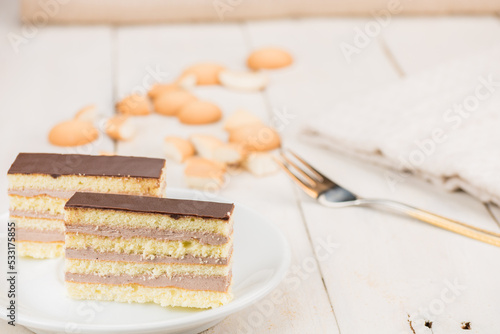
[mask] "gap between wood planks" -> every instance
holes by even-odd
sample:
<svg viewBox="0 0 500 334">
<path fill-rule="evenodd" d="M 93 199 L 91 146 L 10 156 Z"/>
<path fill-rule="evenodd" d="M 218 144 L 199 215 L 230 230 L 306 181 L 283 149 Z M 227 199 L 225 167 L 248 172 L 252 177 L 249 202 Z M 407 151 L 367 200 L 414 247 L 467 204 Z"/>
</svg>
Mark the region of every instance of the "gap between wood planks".
<svg viewBox="0 0 500 334">
<path fill-rule="evenodd" d="M 499 228 L 500 226 L 500 216 L 497 215 L 500 213 L 500 212 L 498 207 L 493 204 L 489 203 L 483 203 L 484 206 L 492 218 L 496 223 L 498 226 Z"/>
<path fill-rule="evenodd" d="M 392 66 L 401 79 L 407 76 L 399 63 L 393 53 L 390 49 L 386 42 L 381 35 L 377 40 L 382 50 L 384 55 Z"/>
</svg>

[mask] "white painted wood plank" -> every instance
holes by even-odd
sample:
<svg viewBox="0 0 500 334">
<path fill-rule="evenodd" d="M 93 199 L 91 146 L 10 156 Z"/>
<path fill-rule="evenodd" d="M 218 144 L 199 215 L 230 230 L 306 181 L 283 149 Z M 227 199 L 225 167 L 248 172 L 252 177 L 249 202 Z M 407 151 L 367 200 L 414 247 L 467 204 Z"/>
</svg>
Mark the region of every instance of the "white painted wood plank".
<svg viewBox="0 0 500 334">
<path fill-rule="evenodd" d="M 312 238 L 331 235 L 340 246 L 331 259 L 320 264 L 340 328 L 343 333 L 412 333 L 408 319 L 410 314 L 415 333 L 430 333 L 430 329 L 422 325 L 424 320 L 434 321 L 433 333 L 460 333 L 460 321 L 471 321 L 473 329 L 490 331 L 494 329 L 493 315 L 498 312 L 498 290 L 494 283 L 500 274 L 494 265 L 500 255 L 498 249 L 404 218 L 362 209 L 335 210 L 322 208 L 302 195 L 302 204 Z M 411 178 L 391 190 L 384 177 L 384 170 L 319 149 L 304 145 L 289 135 L 285 141 L 326 173 L 359 194 L 397 199 L 458 219 L 483 227 L 498 229 L 482 205 L 465 194 L 449 194 L 422 181 Z M 314 100 L 314 109 L 327 110 L 330 104 L 336 102 L 330 96 L 340 90 L 347 97 L 349 87 L 356 94 L 356 84 L 375 87 L 395 79 L 396 73 L 380 56 L 379 44 L 373 43 L 359 54 L 367 59 L 365 64 L 353 62 L 354 67 L 366 66 L 375 70 L 359 77 L 352 75 L 335 76 L 334 66 L 347 66 L 340 57 L 330 57 L 331 66 L 320 62 L 308 62 L 306 66 L 322 65 L 310 70 L 311 74 L 300 82 L 315 94 L 286 94 L 290 78 L 276 83 L 268 95 L 272 105 L 285 103 L 292 110 L 308 110 L 306 101 Z M 444 302 L 444 308 L 431 313 L 429 317 L 418 317 L 418 309 L 439 305 L 442 291 L 455 280 L 468 287 L 457 294 L 452 302 Z M 295 45 L 293 40 L 301 39 L 293 26 L 274 32 L 263 24 L 260 36 L 266 44 L 275 35 L 281 35 L 283 45 Z M 349 30 L 331 45 L 332 38 L 327 33 L 321 45 L 324 53 L 332 52 L 341 41 L 349 40 Z M 301 50 L 314 50 L 314 38 L 321 38 L 313 33 L 302 46 Z M 322 70 L 326 83 L 317 84 L 317 76 L 312 74 Z M 404 51 L 415 58 L 419 58 L 419 52 L 415 48 Z M 485 34 L 492 25 L 487 19 L 481 32 Z M 472 41 L 455 40 L 462 44 L 476 45 L 477 40 Z M 363 28 L 363 21 L 357 21 L 349 28 L 358 25 Z M 419 29 L 424 32 L 419 38 L 427 38 L 428 31 Z M 411 69 L 404 65 L 405 72 L 411 73 Z M 386 39 L 392 50 L 391 39 Z M 425 48 L 424 52 L 434 52 Z M 482 24 L 480 19 L 475 24 Z"/>
<path fill-rule="evenodd" d="M 100 150 L 113 150 L 112 141 L 102 135 L 100 139 L 86 147 L 74 148 L 61 148 L 50 145 L 47 136 L 52 126 L 61 121 L 72 118 L 79 108 L 92 103 L 97 104 L 103 113 L 111 113 L 112 97 L 110 46 L 111 37 L 109 27 L 41 27 L 35 35 L 20 46 L 19 53 L 15 52 L 6 38 L 0 39 L 0 73 L 0 93 L 2 104 L 0 131 L 0 139 L 3 149 L 0 156 L 0 189 L 7 189 L 6 172 L 16 156 L 20 152 L 96 153 Z M 24 29 L 16 21 L 2 20 L 0 24 L 0 33 L 4 36 L 11 32 L 19 35 Z M 3 190 L 0 194 L 1 211 L 7 210 L 7 193 Z M 5 12 L 15 15 L 14 8 L 5 8 Z"/>
<path fill-rule="evenodd" d="M 287 146 L 296 147 L 290 141 L 302 122 L 316 112 L 328 110 L 328 107 L 346 95 L 358 93 L 369 89 L 374 85 L 394 80 L 398 77 L 392 70 L 391 66 L 386 60 L 380 48 L 376 46 L 367 50 L 353 66 L 348 65 L 338 46 L 341 42 L 350 38 L 354 27 L 364 21 L 360 20 L 291 20 L 278 23 L 268 22 L 250 23 L 247 29 L 252 46 L 256 48 L 270 45 L 283 47 L 291 52 L 296 60 L 291 70 L 270 71 L 272 83 L 267 92 L 271 107 L 278 110 L 286 110 L 294 116 L 285 128 L 285 142 Z M 318 260 L 323 271 L 324 278 L 335 275 L 327 264 L 328 260 L 319 261 L 324 258 L 318 252 Z M 316 247 L 321 243 L 317 240 L 324 238 L 336 240 L 332 234 L 328 233 L 311 234 Z M 332 299 L 334 308 L 341 331 L 343 329 L 338 314 L 336 313 L 337 303 Z M 335 286 L 327 285 L 331 298 L 336 295 L 330 289 L 336 290 Z M 363 78 L 359 85 L 351 78 Z M 374 75 L 364 77 L 365 72 Z M 335 251 L 331 259 L 337 256 Z"/>
<path fill-rule="evenodd" d="M 52 126 L 61 121 L 72 118 L 79 108 L 91 103 L 96 103 L 103 114 L 112 114 L 111 48 L 111 28 L 103 27 L 41 27 L 35 32 L 20 25 L 17 18 L 17 1 L 5 1 L 0 3 L 0 46 L 0 99 L 2 106 L 0 128 L 0 140 L 3 144 L 0 156 L 0 203 L 2 212 L 8 210 L 6 173 L 18 152 L 96 153 L 101 150 L 113 150 L 113 142 L 103 135 L 99 140 L 88 146 L 77 148 L 58 148 L 49 144 L 47 138 L 48 133 Z M 31 37 L 24 39 L 25 43 L 21 44 L 17 54 L 6 37 L 11 33 L 22 36 L 24 29 L 32 32 Z M 21 326 L 12 327 L 2 320 L 0 324 L 0 333 L 32 333 Z"/>
<path fill-rule="evenodd" d="M 249 38 L 254 47 L 273 45 L 280 46 L 289 50 L 295 58 L 295 63 L 291 71 L 283 70 L 275 72 L 270 72 L 273 82 L 267 93 L 272 108 L 287 110 L 295 116 L 285 130 L 285 142 L 287 146 L 296 147 L 292 142 L 295 132 L 302 122 L 316 112 L 328 110 L 328 107 L 346 95 L 358 93 L 369 89 L 374 85 L 394 80 L 398 77 L 392 70 L 391 66 L 386 60 L 381 49 L 377 45 L 366 50 L 357 63 L 352 66 L 348 65 L 338 46 L 341 42 L 350 38 L 354 27 L 362 22 L 362 20 L 294 20 L 282 22 L 279 24 L 267 22 L 251 23 L 248 27 Z M 325 278 L 337 275 L 344 269 L 339 267 L 334 271 L 328 260 L 324 260 L 322 254 L 318 253 L 318 258 Z M 337 305 L 344 309 L 343 305 L 339 305 L 334 298 L 337 287 L 333 285 L 327 285 L 341 331 L 343 332 L 342 320 L 337 313 Z M 311 234 L 315 247 L 319 246 L 324 238 L 338 241 L 334 234 L 324 232 Z M 347 315 L 351 322 L 355 316 L 361 319 L 361 314 Z M 337 258 L 337 249 L 330 258 Z M 357 85 L 356 78 L 362 78 Z M 325 216 L 318 219 L 325 220 Z M 362 73 L 372 74 L 366 76 Z"/>
<path fill-rule="evenodd" d="M 154 67 L 164 68 L 170 75 L 166 81 L 171 80 L 179 75 L 183 68 L 196 62 L 214 61 L 236 69 L 243 69 L 248 50 L 240 25 L 187 25 L 123 28 L 118 28 L 118 96 L 127 94 L 142 81 L 145 68 Z M 207 332 L 216 333 L 259 332 L 271 331 L 276 333 L 337 332 L 335 320 L 317 268 L 302 277 L 292 272 L 279 288 L 263 301 L 231 317 Z M 227 198 L 253 207 L 282 229 L 293 246 L 293 264 L 299 269 L 304 261 L 308 264 L 316 261 L 290 184 L 283 174 L 262 178 L 257 178 L 247 173 L 237 175 L 229 175 L 229 180 L 219 194 Z M 118 143 L 118 153 L 163 157 L 162 143 L 164 136 L 173 134 L 187 137 L 195 133 L 207 133 L 225 137 L 220 123 L 204 126 L 183 126 L 176 119 L 155 115 L 144 117 L 136 117 L 135 121 L 139 126 L 139 134 L 132 142 Z M 220 87 L 197 87 L 192 92 L 199 97 L 217 103 L 227 115 L 239 108 L 245 108 L 267 121 L 269 114 L 262 93 L 236 93 Z M 183 178 L 183 166 L 169 161 L 167 182 L 170 187 L 186 187 Z"/>
</svg>

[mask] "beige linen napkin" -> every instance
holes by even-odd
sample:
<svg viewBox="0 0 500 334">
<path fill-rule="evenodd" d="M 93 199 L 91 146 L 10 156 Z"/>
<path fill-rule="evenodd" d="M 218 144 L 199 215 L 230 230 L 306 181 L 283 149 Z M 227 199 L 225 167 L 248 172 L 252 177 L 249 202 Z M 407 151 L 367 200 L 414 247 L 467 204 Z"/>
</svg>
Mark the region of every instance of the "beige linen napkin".
<svg viewBox="0 0 500 334">
<path fill-rule="evenodd" d="M 389 186 L 395 187 L 407 177 L 409 171 L 451 191 L 461 189 L 483 201 L 500 204 L 500 47 L 465 59 L 456 60 L 429 71 L 408 78 L 363 97 L 339 104 L 330 111 L 312 119 L 305 127 L 304 133 L 310 141 L 392 168 L 385 174 Z"/>
</svg>

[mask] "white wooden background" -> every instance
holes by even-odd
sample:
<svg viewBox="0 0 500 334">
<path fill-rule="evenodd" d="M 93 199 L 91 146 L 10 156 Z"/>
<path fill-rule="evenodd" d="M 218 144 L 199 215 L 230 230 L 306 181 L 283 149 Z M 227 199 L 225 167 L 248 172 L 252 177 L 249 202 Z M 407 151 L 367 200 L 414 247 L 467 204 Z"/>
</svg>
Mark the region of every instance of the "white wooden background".
<svg viewBox="0 0 500 334">
<path fill-rule="evenodd" d="M 384 178 L 384 170 L 299 142 L 295 134 L 303 119 L 318 111 L 326 111 L 338 101 L 421 71 L 446 60 L 500 43 L 500 19 L 496 17 L 395 18 L 348 64 L 340 51 L 339 43 L 353 41 L 356 28 L 364 29 L 370 18 L 301 19 L 238 23 L 119 27 L 109 26 L 59 26 L 41 27 L 27 38 L 16 53 L 6 37 L 9 33 L 22 34 L 23 28 L 17 21 L 17 9 L 14 1 L 0 3 L 0 140 L 2 148 L 0 158 L 0 210 L 7 210 L 6 171 L 19 151 L 76 152 L 50 146 L 46 139 L 49 128 L 57 122 L 71 117 L 77 109 L 89 103 L 96 103 L 104 114 L 112 114 L 115 101 L 132 91 L 142 89 L 144 78 L 157 67 L 168 74 L 165 80 L 174 79 L 185 66 L 200 61 L 216 61 L 233 68 L 244 68 L 245 57 L 253 48 L 270 45 L 285 47 L 294 55 L 296 62 L 291 68 L 270 73 L 272 82 L 264 93 L 235 93 L 219 87 L 199 88 L 194 94 L 218 103 L 227 115 L 242 106 L 268 120 L 285 111 L 295 116 L 283 125 L 284 144 L 297 151 L 326 174 L 362 195 L 398 199 L 479 226 L 498 231 L 499 209 L 481 203 L 463 193 L 448 193 L 412 177 L 391 190 Z M 282 297 L 260 303 L 228 318 L 206 333 L 338 333 L 413 334 L 498 333 L 500 308 L 500 249 L 461 237 L 412 220 L 360 208 L 334 209 L 323 208 L 302 194 L 283 173 L 259 179 L 244 173 L 230 178 L 220 195 L 251 206 L 266 216 L 282 230 L 292 244 L 293 266 L 288 277 L 277 290 Z M 196 127 L 180 126 L 176 120 L 154 115 L 136 119 L 141 134 L 131 143 L 115 143 L 103 137 L 92 149 L 94 153 L 104 150 L 125 154 L 162 156 L 162 138 L 169 134 L 210 133 L 223 135 L 219 125 Z M 181 167 L 170 162 L 168 180 L 169 187 L 184 187 Z M 463 322 L 470 322 L 470 330 L 462 330 Z M 1 322 L 0 331 L 13 330 Z M 18 326 L 15 333 L 29 333 Z"/>
</svg>

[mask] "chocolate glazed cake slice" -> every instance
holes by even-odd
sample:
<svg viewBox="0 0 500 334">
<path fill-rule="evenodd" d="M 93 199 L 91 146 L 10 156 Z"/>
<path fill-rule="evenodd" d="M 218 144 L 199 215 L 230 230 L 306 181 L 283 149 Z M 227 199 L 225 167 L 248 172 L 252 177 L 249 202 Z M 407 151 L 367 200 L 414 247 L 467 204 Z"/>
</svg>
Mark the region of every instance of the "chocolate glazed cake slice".
<svg viewBox="0 0 500 334">
<path fill-rule="evenodd" d="M 67 200 L 77 191 L 83 191 L 109 193 L 120 193 L 163 197 L 165 185 L 165 160 L 136 157 L 112 156 L 98 156 L 66 154 L 20 153 L 8 171 L 10 211 L 10 218 L 16 221 L 16 233 L 18 252 L 19 256 L 28 256 L 36 258 L 49 258 L 63 255 L 64 237 L 64 206 Z"/>
<path fill-rule="evenodd" d="M 206 308 L 221 306 L 231 300 L 232 264 L 231 260 L 233 245 L 233 204 L 136 196 L 89 193 L 76 193 L 65 205 L 66 246 L 66 283 L 68 294 L 76 299 L 111 300 L 125 302 L 152 302 L 167 306 Z"/>
</svg>

